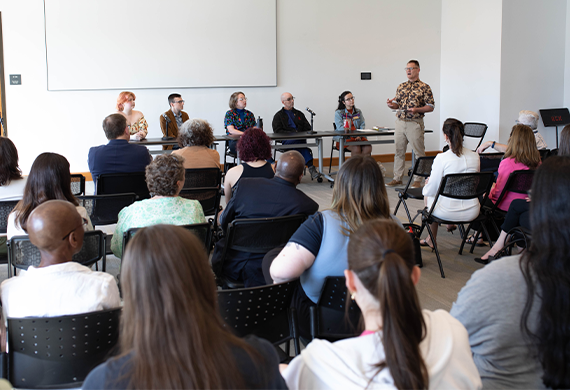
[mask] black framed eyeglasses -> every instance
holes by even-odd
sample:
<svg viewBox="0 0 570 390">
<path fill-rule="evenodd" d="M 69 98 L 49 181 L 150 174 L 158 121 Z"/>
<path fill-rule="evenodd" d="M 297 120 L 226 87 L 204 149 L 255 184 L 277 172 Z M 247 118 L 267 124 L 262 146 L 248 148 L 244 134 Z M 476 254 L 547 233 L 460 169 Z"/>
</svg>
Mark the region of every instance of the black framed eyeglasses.
<svg viewBox="0 0 570 390">
<path fill-rule="evenodd" d="M 72 230 L 62 238 L 62 241 L 69 237 L 71 233 L 72 233 L 77 230 L 77 229 L 81 227 L 89 225 L 88 224 L 88 220 L 86 218 L 82 218 L 82 224 Z"/>
</svg>

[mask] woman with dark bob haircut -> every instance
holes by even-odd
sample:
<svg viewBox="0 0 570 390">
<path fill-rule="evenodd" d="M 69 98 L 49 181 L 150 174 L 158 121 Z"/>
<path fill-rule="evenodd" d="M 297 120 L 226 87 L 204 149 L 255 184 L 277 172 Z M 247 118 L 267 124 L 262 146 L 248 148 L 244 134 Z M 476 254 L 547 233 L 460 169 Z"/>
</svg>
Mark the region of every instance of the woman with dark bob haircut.
<svg viewBox="0 0 570 390">
<path fill-rule="evenodd" d="M 184 169 L 201 168 L 217 168 L 221 169 L 220 156 L 218 152 L 210 147 L 214 142 L 213 130 L 208 121 L 201 119 L 188 119 L 180 128 L 178 136 L 178 142 L 180 149 L 173 151 L 172 154 L 184 157 Z"/>
<path fill-rule="evenodd" d="M 357 388 L 437 389 L 476 389 L 481 387 L 481 381 L 471 355 L 468 336 L 464 327 L 445 310 L 422 311 L 415 285 L 419 282 L 421 272 L 415 261 L 414 251 L 411 238 L 402 228 L 393 221 L 376 219 L 365 223 L 351 236 L 348 248 L 348 266 L 344 273 L 348 290 L 352 298 L 361 308 L 365 329 L 361 336 L 332 343 L 325 340 L 315 340 L 309 344 L 302 354 L 294 359 L 283 373 L 289 388 L 294 389 Z"/>
<path fill-rule="evenodd" d="M 530 204 L 530 222 L 532 229 L 532 242 L 526 252 L 521 255 L 502 258 L 475 272 L 459 294 L 450 312 L 468 329 L 473 356 L 485 388 L 541 388 L 570 389 L 570 238 L 568 196 L 570 192 L 570 156 L 554 156 L 549 158 L 535 171 L 532 187 L 532 200 Z"/>
<path fill-rule="evenodd" d="M 137 228 L 160 224 L 186 225 L 206 222 L 201 204 L 196 200 L 180 198 L 179 194 L 184 185 L 185 179 L 185 171 L 182 157 L 172 154 L 168 155 L 164 154 L 156 157 L 146 168 L 146 183 L 152 198 L 139 201 L 121 210 L 111 243 L 111 249 L 116 257 L 122 257 L 122 247 L 123 233 L 132 228 Z M 156 244 L 161 242 L 156 240 Z"/>
<path fill-rule="evenodd" d="M 242 164 L 232 168 L 226 174 L 224 181 L 224 189 L 226 204 L 230 201 L 232 195 L 232 191 L 238 184 L 240 178 L 255 177 L 274 178 L 274 172 L 273 167 L 266 160 L 271 158 L 271 146 L 269 138 L 262 129 L 253 127 L 244 132 L 237 145 L 239 155 L 242 161 Z"/>
<path fill-rule="evenodd" d="M 277 355 L 273 346 L 266 341 L 251 335 L 242 340 L 232 334 L 220 316 L 215 281 L 202 243 L 190 232 L 180 227 L 169 225 L 157 225 L 140 230 L 128 245 L 122 267 L 121 280 L 124 302 L 120 334 L 120 355 L 95 368 L 85 380 L 82 389 L 286 389 L 285 383 L 279 372 Z"/>
<path fill-rule="evenodd" d="M 76 206 L 78 213 L 88 222 L 84 227 L 85 230 L 94 230 L 85 207 L 81 207 L 71 191 L 71 184 L 70 165 L 67 159 L 61 155 L 54 153 L 42 153 L 36 159 L 32 165 L 25 187 L 23 198 L 8 217 L 7 234 L 8 239 L 14 236 L 21 235 L 27 235 L 27 220 L 31 212 L 38 206 L 48 200 L 61 200 L 68 201 Z"/>
<path fill-rule="evenodd" d="M 22 177 L 22 173 L 18 164 L 18 153 L 16 148 L 12 141 L 8 138 L 0 137 L 0 201 L 13 200 L 20 200 L 23 195 L 26 179 Z"/>
</svg>

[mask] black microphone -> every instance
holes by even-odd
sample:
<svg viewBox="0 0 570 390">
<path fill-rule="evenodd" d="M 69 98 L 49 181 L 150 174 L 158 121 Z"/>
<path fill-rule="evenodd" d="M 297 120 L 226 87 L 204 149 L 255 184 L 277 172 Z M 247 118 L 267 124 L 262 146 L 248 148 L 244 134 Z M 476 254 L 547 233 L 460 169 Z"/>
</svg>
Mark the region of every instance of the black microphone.
<svg viewBox="0 0 570 390">
<path fill-rule="evenodd" d="M 166 120 L 167 124 L 171 122 L 171 121 L 166 114 L 167 113 L 163 113 L 162 115 L 165 120 Z"/>
<path fill-rule="evenodd" d="M 313 115 L 314 116 L 316 115 L 314 111 L 313 111 L 308 107 L 306 107 L 306 111 L 307 111 Z"/>
</svg>

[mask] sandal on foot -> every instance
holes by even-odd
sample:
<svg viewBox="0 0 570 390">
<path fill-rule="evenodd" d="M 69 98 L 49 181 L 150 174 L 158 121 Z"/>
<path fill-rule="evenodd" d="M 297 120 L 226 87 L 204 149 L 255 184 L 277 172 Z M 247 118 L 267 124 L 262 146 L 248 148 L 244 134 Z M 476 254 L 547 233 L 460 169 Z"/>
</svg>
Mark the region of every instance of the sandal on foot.
<svg viewBox="0 0 570 390">
<path fill-rule="evenodd" d="M 487 245 L 484 243 L 482 237 L 481 239 L 480 237 L 475 245 L 479 247 L 482 247 Z M 471 237 L 470 235 L 466 241 L 466 244 L 472 245 L 474 240 L 474 236 L 472 234 Z"/>
<path fill-rule="evenodd" d="M 419 242 L 420 246 L 427 247 L 432 248 L 430 249 L 434 250 L 434 248 L 428 241 L 424 239 L 425 240 L 420 240 Z"/>
</svg>

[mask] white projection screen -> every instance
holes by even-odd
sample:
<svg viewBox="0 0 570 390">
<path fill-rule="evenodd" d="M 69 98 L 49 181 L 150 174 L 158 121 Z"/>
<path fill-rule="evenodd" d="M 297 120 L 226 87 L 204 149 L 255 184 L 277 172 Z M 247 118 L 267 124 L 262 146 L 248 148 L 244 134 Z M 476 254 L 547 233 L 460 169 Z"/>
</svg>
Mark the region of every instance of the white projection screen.
<svg viewBox="0 0 570 390">
<path fill-rule="evenodd" d="M 88 90 L 205 87 L 243 87 L 276 86 L 276 0 L 94 0 L 44 0 L 48 90 Z"/>
</svg>

